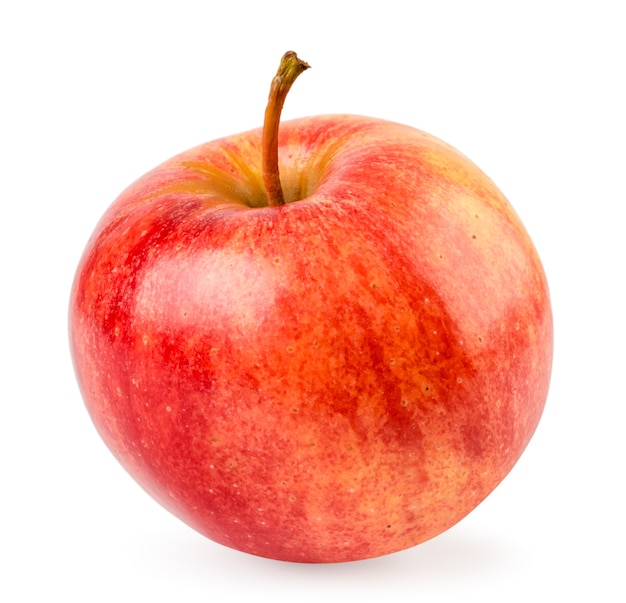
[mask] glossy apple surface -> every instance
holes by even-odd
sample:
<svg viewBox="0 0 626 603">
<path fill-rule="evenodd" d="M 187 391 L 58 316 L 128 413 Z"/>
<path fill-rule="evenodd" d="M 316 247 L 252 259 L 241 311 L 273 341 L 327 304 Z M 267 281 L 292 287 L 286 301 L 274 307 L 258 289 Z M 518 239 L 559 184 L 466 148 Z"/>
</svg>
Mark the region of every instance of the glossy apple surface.
<svg viewBox="0 0 626 603">
<path fill-rule="evenodd" d="M 337 562 L 374 557 L 410 547 L 441 533 L 469 513 L 511 470 L 537 427 L 547 394 L 552 360 L 552 319 L 546 279 L 535 248 L 514 210 L 488 177 L 459 152 L 435 138 L 410 127 L 374 119 L 344 115 L 306 118 L 281 124 L 280 163 L 286 205 L 267 207 L 260 171 L 261 129 L 202 145 L 161 164 L 124 191 L 101 219 L 81 259 L 70 298 L 70 344 L 82 395 L 98 432 L 125 469 L 161 504 L 204 535 L 229 547 L 276 559 L 307 562 Z"/>
</svg>

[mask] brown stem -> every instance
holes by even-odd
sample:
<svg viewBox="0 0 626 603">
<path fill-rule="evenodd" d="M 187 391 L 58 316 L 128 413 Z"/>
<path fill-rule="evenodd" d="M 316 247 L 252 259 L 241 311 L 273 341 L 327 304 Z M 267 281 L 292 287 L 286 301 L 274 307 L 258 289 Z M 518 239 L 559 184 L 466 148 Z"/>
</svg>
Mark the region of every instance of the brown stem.
<svg viewBox="0 0 626 603">
<path fill-rule="evenodd" d="M 280 180 L 278 164 L 278 134 L 280 117 L 286 96 L 293 83 L 300 74 L 311 66 L 299 59 L 294 51 L 288 51 L 282 58 L 278 71 L 272 82 L 265 114 L 262 139 L 262 172 L 269 205 L 276 206 L 285 204 Z"/>
</svg>

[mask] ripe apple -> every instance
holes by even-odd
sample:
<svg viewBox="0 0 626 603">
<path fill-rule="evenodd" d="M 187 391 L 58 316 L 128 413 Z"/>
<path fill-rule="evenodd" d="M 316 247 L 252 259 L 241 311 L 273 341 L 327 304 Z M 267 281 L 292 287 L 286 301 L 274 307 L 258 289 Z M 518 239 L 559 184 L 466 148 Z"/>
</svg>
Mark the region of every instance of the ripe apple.
<svg viewBox="0 0 626 603">
<path fill-rule="evenodd" d="M 534 433 L 547 397 L 552 358 L 552 316 L 546 279 L 537 252 L 513 208 L 489 178 L 456 149 L 421 131 L 389 121 L 346 115 L 317 116 L 278 124 L 285 93 L 306 64 L 287 52 L 271 88 L 264 128 L 207 143 L 171 158 L 135 182 L 109 208 L 93 233 L 78 267 L 71 294 L 69 322 L 71 349 L 80 389 L 97 430 L 121 465 L 163 506 L 210 539 L 245 552 L 276 559 L 306 562 L 339 562 L 379 556 L 416 545 L 451 527 L 481 502 L 511 470 Z"/>
</svg>

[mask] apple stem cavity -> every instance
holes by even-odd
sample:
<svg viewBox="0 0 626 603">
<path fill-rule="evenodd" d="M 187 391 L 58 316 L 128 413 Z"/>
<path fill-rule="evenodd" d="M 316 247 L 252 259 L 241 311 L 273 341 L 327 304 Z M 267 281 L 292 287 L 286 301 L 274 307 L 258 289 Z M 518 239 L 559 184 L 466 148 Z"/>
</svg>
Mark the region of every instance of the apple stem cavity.
<svg viewBox="0 0 626 603">
<path fill-rule="evenodd" d="M 281 112 L 287 95 L 293 83 L 301 73 L 310 67 L 307 63 L 298 58 L 295 52 L 289 51 L 283 55 L 277 72 L 272 81 L 264 120 L 262 140 L 262 172 L 269 206 L 283 206 L 285 202 L 280 180 L 278 161 L 278 135 Z"/>
</svg>

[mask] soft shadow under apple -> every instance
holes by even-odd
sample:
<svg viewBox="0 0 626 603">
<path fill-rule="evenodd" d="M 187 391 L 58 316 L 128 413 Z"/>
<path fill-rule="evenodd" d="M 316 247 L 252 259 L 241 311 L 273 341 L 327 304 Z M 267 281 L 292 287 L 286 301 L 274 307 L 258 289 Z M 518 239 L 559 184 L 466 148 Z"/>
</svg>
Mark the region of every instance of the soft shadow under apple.
<svg viewBox="0 0 626 603">
<path fill-rule="evenodd" d="M 229 586 L 231 595 L 256 593 L 255 601 L 282 600 L 281 595 L 289 593 L 299 595 L 299 601 L 320 600 L 325 595 L 348 593 L 356 587 L 361 591 L 369 592 L 371 596 L 411 592 L 415 594 L 454 588 L 489 582 L 489 578 L 502 573 L 515 566 L 520 554 L 512 544 L 492 533 L 477 533 L 466 526 L 457 526 L 439 537 L 408 550 L 375 559 L 339 564 L 299 564 L 276 561 L 252 556 L 217 545 L 194 533 L 186 533 L 179 529 L 139 546 L 144 551 L 138 551 L 147 563 L 153 564 L 153 571 L 172 581 L 182 580 L 195 583 L 196 587 L 207 589 L 207 593 L 215 592 L 216 585 Z"/>
</svg>

